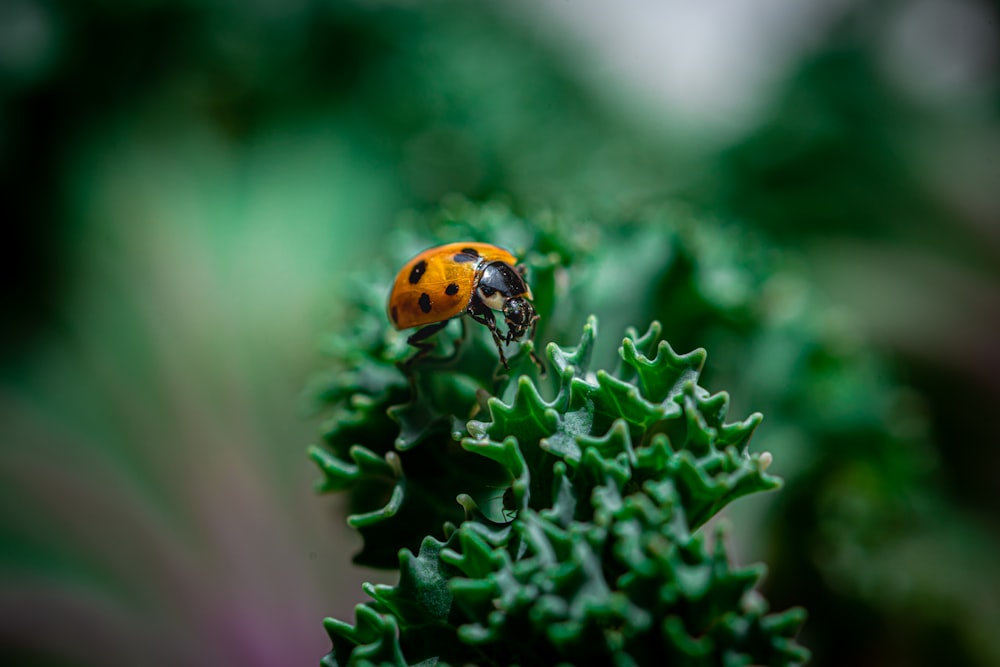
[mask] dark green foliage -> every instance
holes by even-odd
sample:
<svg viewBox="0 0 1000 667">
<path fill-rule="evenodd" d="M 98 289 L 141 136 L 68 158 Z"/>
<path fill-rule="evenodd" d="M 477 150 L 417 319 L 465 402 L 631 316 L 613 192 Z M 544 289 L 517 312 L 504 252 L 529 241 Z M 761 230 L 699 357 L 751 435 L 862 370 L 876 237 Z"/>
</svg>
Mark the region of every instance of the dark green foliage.
<svg viewBox="0 0 1000 667">
<path fill-rule="evenodd" d="M 630 333 L 621 346 L 622 367 L 618 373 L 590 372 L 588 362 L 597 324 L 591 319 L 575 349 L 550 344 L 546 356 L 560 386 L 552 400 L 545 400 L 532 380 L 521 374 L 509 403 L 493 396 L 487 400 L 490 421 L 470 421 L 461 448 L 500 465 L 511 481 L 502 516 L 491 519 L 471 496 L 461 498 L 467 520 L 449 529 L 446 541 L 425 537 L 416 556 L 406 548 L 400 553 L 400 585 L 366 587 L 374 601 L 358 608 L 356 627 L 332 620 L 326 622 L 335 647 L 325 664 L 416 664 L 433 658 L 450 664 L 544 664 L 571 663 L 725 665 L 802 663 L 806 653 L 791 640 L 803 617 L 799 610 L 773 616 L 752 592 L 762 568 L 735 569 L 729 564 L 720 534 L 712 547 L 697 529 L 729 501 L 748 493 L 775 488 L 779 482 L 764 472 L 760 455 L 749 455 L 746 444 L 761 418 L 757 414 L 739 424 L 724 424 L 728 396 L 710 395 L 695 383 L 705 354 L 700 350 L 680 357 L 661 339 L 656 323 L 642 338 Z M 391 475 L 389 463 L 372 464 L 373 474 Z M 475 492 L 475 480 L 469 477 L 464 487 Z"/>
<path fill-rule="evenodd" d="M 720 531 L 708 540 L 704 524 L 737 497 L 779 487 L 779 480 L 765 472 L 771 455 L 750 454 L 747 443 L 762 418 L 757 413 L 737 423 L 726 423 L 730 397 L 709 392 L 697 384 L 706 355 L 701 349 L 679 356 L 662 337 L 656 321 L 643 336 L 627 330 L 613 372 L 596 367 L 597 319 L 589 318 L 577 346 L 546 345 L 546 376 L 540 376 L 524 345 L 511 359 L 509 373 L 497 374 L 496 352 L 477 328 L 464 328 L 461 337 L 439 334 L 439 354 L 416 363 L 405 376 L 394 364 L 409 353 L 398 334 L 388 331 L 375 293 L 362 298 L 353 352 L 340 355 L 346 366 L 325 393 L 334 410 L 325 432 L 326 447 L 311 450 L 325 475 L 322 490 L 351 490 L 355 514 L 349 520 L 365 537 L 357 563 L 386 567 L 399 565 L 398 586 L 365 586 L 373 601 L 358 607 L 354 626 L 328 618 L 326 626 L 335 647 L 323 664 L 449 664 L 800 665 L 808 654 L 793 640 L 804 617 L 800 609 L 772 615 L 755 589 L 764 568 L 731 566 Z M 587 254 L 580 249 L 553 246 L 531 270 L 540 310 L 551 331 L 564 328 L 555 307 L 575 298 L 557 275 Z M 458 201 L 453 206 L 473 213 L 462 222 L 442 213 L 445 238 L 481 238 L 483 233 L 516 235 L 531 229 L 501 208 L 476 209 Z M 553 220 L 552 238 L 557 238 L 560 222 Z"/>
</svg>

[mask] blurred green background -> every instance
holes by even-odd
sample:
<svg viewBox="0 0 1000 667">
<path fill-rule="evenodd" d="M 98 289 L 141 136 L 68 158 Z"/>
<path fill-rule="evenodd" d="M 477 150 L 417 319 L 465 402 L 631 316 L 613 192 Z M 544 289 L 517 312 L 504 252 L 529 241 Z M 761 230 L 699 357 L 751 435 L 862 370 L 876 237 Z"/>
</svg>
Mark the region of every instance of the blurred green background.
<svg viewBox="0 0 1000 667">
<path fill-rule="evenodd" d="M 754 445 L 778 452 L 774 469 L 789 485 L 737 532 L 740 560 L 767 559 L 773 606 L 805 605 L 811 613 L 803 638 L 818 665 L 943 664 L 988 665 L 1000 663 L 1000 438 L 994 422 L 1000 391 L 1000 13 L 981 0 L 900 0 L 882 3 L 637 2 L 625 9 L 598 2 L 341 2 L 317 0 L 0 0 L 0 342 L 0 665 L 314 665 L 328 649 L 321 617 L 351 618 L 366 573 L 348 566 L 359 542 L 342 524 L 337 500 L 315 497 L 305 449 L 317 427 L 305 414 L 302 387 L 319 367 L 322 333 L 336 330 L 353 273 L 373 261 L 402 210 L 431 208 L 448 194 L 503 199 L 520 212 L 548 206 L 596 222 L 621 220 L 664 203 L 738 230 L 814 285 L 807 294 L 831 306 L 808 324 L 816 340 L 839 341 L 811 366 L 810 405 L 818 421 L 856 420 L 870 394 L 852 392 L 844 367 L 906 409 L 870 439 L 790 439 L 772 397 L 804 380 L 777 364 L 787 343 L 772 335 L 749 367 L 756 374 L 732 390 L 741 415 L 758 408 L 768 414 Z M 677 330 L 674 347 L 714 346 Z M 875 452 L 865 467 L 836 466 Z M 830 396 L 812 392 L 829 376 Z"/>
</svg>

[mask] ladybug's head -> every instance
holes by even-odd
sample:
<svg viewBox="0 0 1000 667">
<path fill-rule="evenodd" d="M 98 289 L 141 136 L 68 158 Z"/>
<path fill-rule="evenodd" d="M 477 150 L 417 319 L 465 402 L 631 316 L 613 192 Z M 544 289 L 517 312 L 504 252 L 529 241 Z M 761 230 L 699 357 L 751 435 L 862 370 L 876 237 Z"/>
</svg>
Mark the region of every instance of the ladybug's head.
<svg viewBox="0 0 1000 667">
<path fill-rule="evenodd" d="M 508 329 L 506 338 L 507 342 L 520 340 L 533 326 L 539 317 L 530 301 L 522 296 L 506 299 L 503 304 L 502 310 Z"/>
<path fill-rule="evenodd" d="M 531 293 L 520 271 L 505 262 L 495 261 L 487 264 L 481 269 L 477 282 L 477 296 L 483 304 L 492 309 L 502 311 L 508 330 L 505 338 L 506 342 L 517 341 L 524 337 L 534 326 L 539 317 L 530 301 Z"/>
</svg>

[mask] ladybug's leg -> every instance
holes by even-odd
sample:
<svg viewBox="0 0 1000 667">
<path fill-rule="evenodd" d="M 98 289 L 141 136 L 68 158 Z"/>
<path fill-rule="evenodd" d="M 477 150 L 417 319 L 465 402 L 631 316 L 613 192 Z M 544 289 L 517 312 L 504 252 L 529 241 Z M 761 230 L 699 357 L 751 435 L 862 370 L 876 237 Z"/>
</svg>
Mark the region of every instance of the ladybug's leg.
<svg viewBox="0 0 1000 667">
<path fill-rule="evenodd" d="M 544 377 L 546 374 L 546 370 L 544 364 L 541 359 L 537 356 L 533 350 L 529 350 L 529 355 L 532 360 L 540 371 L 540 375 Z M 534 341 L 539 317 L 537 314 L 532 319 L 530 325 L 530 330 L 527 336 L 528 339 Z M 509 328 L 504 338 L 505 342 L 510 343 L 521 338 L 514 339 L 513 330 Z M 517 265 L 523 274 L 523 265 Z"/>
<path fill-rule="evenodd" d="M 408 337 L 407 343 L 417 348 L 419 351 L 405 362 L 405 366 L 409 366 L 416 361 L 428 355 L 434 349 L 435 345 L 431 342 L 427 342 L 427 339 L 445 327 L 450 320 L 444 320 L 444 321 L 431 324 L 424 327 Z"/>
<path fill-rule="evenodd" d="M 533 362 L 535 363 L 543 377 L 546 375 L 546 369 L 541 359 L 535 354 L 534 350 L 530 350 L 529 354 Z M 530 340 L 534 341 L 537 327 L 537 323 L 540 318 L 536 316 L 531 323 L 531 329 L 529 335 Z"/>
<path fill-rule="evenodd" d="M 490 331 L 497 348 L 500 360 L 504 368 L 508 368 L 507 361 L 502 348 L 503 340 L 498 332 L 495 317 L 491 309 L 484 304 L 478 297 L 474 295 L 467 309 L 468 314 L 477 322 L 486 326 Z"/>
</svg>

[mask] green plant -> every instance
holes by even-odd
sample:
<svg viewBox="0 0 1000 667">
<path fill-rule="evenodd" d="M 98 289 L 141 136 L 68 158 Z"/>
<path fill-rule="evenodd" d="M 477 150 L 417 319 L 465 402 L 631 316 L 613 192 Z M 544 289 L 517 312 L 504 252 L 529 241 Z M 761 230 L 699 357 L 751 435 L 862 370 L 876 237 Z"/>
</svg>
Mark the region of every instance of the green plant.
<svg viewBox="0 0 1000 667">
<path fill-rule="evenodd" d="M 349 521 L 365 539 L 357 564 L 400 568 L 397 586 L 364 585 L 372 601 L 357 607 L 355 624 L 326 620 L 334 648 L 322 664 L 682 664 L 697 665 L 802 664 L 808 655 L 793 639 L 805 615 L 799 608 L 773 615 L 755 589 L 763 567 L 737 568 L 729 562 L 721 527 L 710 540 L 705 524 L 738 497 L 779 487 L 779 480 L 765 472 L 771 455 L 749 453 L 748 443 L 762 416 L 726 424 L 729 396 L 710 393 L 697 384 L 706 352 L 674 353 L 655 321 L 644 334 L 627 330 L 613 372 L 594 368 L 598 319 L 588 318 L 577 346 L 546 345 L 547 374 L 542 377 L 530 358 L 530 341 L 511 358 L 510 372 L 499 374 L 494 349 L 478 329 L 455 324 L 438 337 L 437 353 L 401 371 L 396 363 L 409 354 L 403 336 L 388 329 L 377 279 L 361 281 L 354 329 L 336 338 L 336 369 L 320 394 L 332 413 L 324 428 L 325 447 L 312 447 L 311 455 L 323 471 L 322 491 L 350 491 L 353 511 Z M 438 217 L 439 238 L 531 242 L 527 259 L 546 336 L 567 325 L 558 307 L 575 300 L 565 275 L 584 275 L 597 229 L 588 229 L 572 247 L 560 239 L 572 238 L 554 217 L 529 227 L 501 207 L 458 207 L 465 215 L 449 216 L 454 206 Z M 421 244 L 413 236 L 400 233 L 401 255 Z"/>
</svg>

